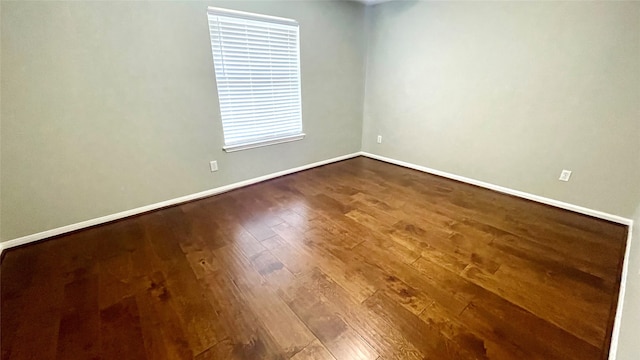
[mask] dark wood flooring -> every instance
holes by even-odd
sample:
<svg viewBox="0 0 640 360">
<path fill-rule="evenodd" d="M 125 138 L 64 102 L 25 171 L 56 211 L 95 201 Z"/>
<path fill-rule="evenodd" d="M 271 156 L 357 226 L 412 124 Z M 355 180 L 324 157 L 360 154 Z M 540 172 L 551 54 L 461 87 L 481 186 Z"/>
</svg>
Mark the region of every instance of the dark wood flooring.
<svg viewBox="0 0 640 360">
<path fill-rule="evenodd" d="M 617 297 L 622 256 L 627 231 L 625 227 L 366 158 L 356 158 L 258 184 L 235 191 L 146 214 L 8 251 L 1 266 L 1 359 L 480 359 L 606 359 Z"/>
</svg>

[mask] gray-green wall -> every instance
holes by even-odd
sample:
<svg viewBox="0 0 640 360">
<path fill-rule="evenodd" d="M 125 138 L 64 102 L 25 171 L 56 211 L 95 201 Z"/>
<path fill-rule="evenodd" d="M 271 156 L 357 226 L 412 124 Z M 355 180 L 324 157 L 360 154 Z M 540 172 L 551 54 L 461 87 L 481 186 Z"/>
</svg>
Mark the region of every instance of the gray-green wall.
<svg viewBox="0 0 640 360">
<path fill-rule="evenodd" d="M 143 206 L 251 178 L 359 151 L 361 146 L 361 133 L 365 51 L 363 6 L 354 2 L 331 1 L 181 2 L 19 2 L 2 1 L 1 6 L 1 175 L 1 223 L 0 240 L 7 240 Z M 296 19 L 300 22 L 303 125 L 307 137 L 301 141 L 231 153 L 222 152 L 223 141 L 206 14 L 207 5 L 217 6 Z M 214 174 L 209 171 L 209 160 L 218 160 L 220 170 Z"/>
<path fill-rule="evenodd" d="M 630 218 L 640 200 L 640 75 L 640 2 L 431 2 L 399 1 L 377 5 L 370 10 L 370 27 L 363 130 L 363 150 L 369 152 L 486 182 Z M 573 174 L 569 183 L 557 181 L 562 168 L 572 170 Z M 376 144 L 377 134 L 383 135 L 383 144 Z"/>
</svg>

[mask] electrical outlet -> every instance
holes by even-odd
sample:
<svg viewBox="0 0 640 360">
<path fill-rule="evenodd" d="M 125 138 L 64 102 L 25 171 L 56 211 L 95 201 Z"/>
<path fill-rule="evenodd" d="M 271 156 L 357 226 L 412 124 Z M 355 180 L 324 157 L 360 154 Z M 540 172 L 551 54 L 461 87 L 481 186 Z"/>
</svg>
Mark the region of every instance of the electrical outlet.
<svg viewBox="0 0 640 360">
<path fill-rule="evenodd" d="M 377 137 L 377 143 L 380 144 L 382 143 L 382 137 L 383 136 L 379 135 Z"/>
<path fill-rule="evenodd" d="M 218 166 L 217 161 L 210 161 L 210 168 L 211 172 L 219 171 L 218 170 Z"/>
<path fill-rule="evenodd" d="M 559 178 L 560 181 L 563 181 L 568 182 L 570 178 L 572 171 L 568 170 L 562 170 L 561 174 Z"/>
</svg>

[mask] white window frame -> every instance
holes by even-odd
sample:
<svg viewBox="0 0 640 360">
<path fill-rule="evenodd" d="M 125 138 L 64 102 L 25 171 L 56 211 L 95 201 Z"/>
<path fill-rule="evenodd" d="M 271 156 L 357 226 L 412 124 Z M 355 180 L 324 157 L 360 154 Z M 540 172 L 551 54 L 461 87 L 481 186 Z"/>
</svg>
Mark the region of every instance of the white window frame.
<svg viewBox="0 0 640 360">
<path fill-rule="evenodd" d="M 290 19 L 213 7 L 208 7 L 207 13 L 216 80 L 225 144 L 223 148 L 226 152 L 235 151 L 300 140 L 305 137 L 302 125 L 299 29 L 297 21 Z M 292 65 L 287 68 L 289 80 L 281 81 L 274 79 L 273 70 L 279 63 L 272 63 L 271 46 L 268 39 L 262 48 L 267 50 L 269 59 L 267 65 L 259 65 L 255 58 L 251 59 L 252 50 L 247 46 L 245 53 L 249 54 L 246 60 L 238 60 L 239 65 L 245 64 L 249 69 L 247 73 L 234 76 L 235 80 L 227 73 L 224 58 L 230 59 L 231 50 L 224 43 L 225 32 L 221 30 L 224 21 L 234 21 L 234 19 L 261 23 L 260 27 L 273 27 L 274 31 L 278 31 L 277 27 L 287 26 L 288 32 L 295 28 L 295 54 L 286 59 L 289 64 L 295 64 L 295 69 L 292 73 Z M 294 86 L 293 95 L 283 100 L 289 104 L 282 108 L 264 101 L 264 94 L 260 105 L 255 104 L 258 98 L 254 92 L 260 86 L 259 91 L 270 93 L 274 100 L 281 100 L 273 92 L 274 86 Z M 243 140 L 241 132 L 249 132 L 253 130 L 262 131 L 263 136 L 258 136 L 254 133 Z M 253 71 L 260 72 L 263 84 L 256 85 L 257 81 L 252 78 Z M 262 128 L 256 122 L 268 122 L 270 117 L 274 121 Z M 237 39 L 250 41 L 235 34 L 233 46 L 237 46 Z M 238 105 L 233 105 L 234 101 L 248 103 L 244 108 Z M 249 84 L 242 90 L 237 90 L 238 83 Z M 274 39 L 277 35 L 268 34 L 265 38 Z M 266 106 L 268 110 L 261 110 Z M 271 131 L 270 135 L 264 132 Z"/>
</svg>

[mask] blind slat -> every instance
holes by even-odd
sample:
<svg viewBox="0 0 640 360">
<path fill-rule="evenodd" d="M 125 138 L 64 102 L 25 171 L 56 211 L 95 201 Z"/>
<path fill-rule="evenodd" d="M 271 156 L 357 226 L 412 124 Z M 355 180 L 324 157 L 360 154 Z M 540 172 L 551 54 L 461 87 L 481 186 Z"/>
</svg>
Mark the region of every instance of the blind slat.
<svg viewBox="0 0 640 360">
<path fill-rule="evenodd" d="M 225 53 L 225 57 L 227 56 L 234 55 L 238 57 L 249 58 L 252 62 L 254 59 L 258 60 L 269 61 L 278 63 L 287 61 L 291 61 L 292 57 L 288 55 L 286 56 L 272 55 L 260 53 L 250 53 L 246 51 L 245 52 L 235 51 L 231 51 L 227 50 Z M 216 54 L 214 49 L 214 57 L 217 55 L 221 57 L 222 55 L 220 51 L 219 54 Z M 295 60 L 295 64 L 297 64 L 297 60 Z"/>
<path fill-rule="evenodd" d="M 268 120 L 275 120 L 286 117 L 293 116 L 298 116 L 300 110 L 296 109 L 288 109 L 290 110 L 272 111 L 267 110 L 259 111 L 246 111 L 242 112 L 236 111 L 227 111 L 223 112 L 223 114 L 234 117 L 235 121 L 238 122 L 243 120 L 248 121 L 254 121 L 253 119 Z M 260 123 L 262 122 L 255 121 L 256 123 Z"/>
<path fill-rule="evenodd" d="M 236 136 L 244 134 L 249 131 L 250 132 L 263 132 L 272 131 L 275 129 L 298 129 L 299 125 L 295 121 L 295 119 L 291 119 L 290 121 L 286 122 L 279 122 L 278 125 L 266 124 L 250 124 L 253 126 L 228 125 L 225 127 L 231 134 Z"/>
<path fill-rule="evenodd" d="M 214 51 L 236 51 L 240 50 L 245 51 L 250 51 L 256 53 L 270 54 L 274 54 L 284 56 L 288 56 L 296 50 L 290 46 L 279 46 L 276 44 L 264 43 L 261 45 L 245 43 L 225 41 L 220 41 L 222 42 L 212 44 Z"/>
<path fill-rule="evenodd" d="M 272 34 L 276 35 L 297 36 L 297 26 L 290 25 L 288 28 L 280 28 L 266 25 L 262 26 L 258 23 L 252 23 L 248 22 L 242 23 L 237 23 L 225 21 L 223 17 L 219 17 L 216 19 L 209 16 L 209 23 L 210 31 L 213 32 L 212 28 L 217 28 L 215 33 L 223 33 L 235 31 L 239 32 L 263 34 L 266 33 L 270 35 Z M 296 30 L 293 29 L 295 26 Z"/>
<path fill-rule="evenodd" d="M 265 43 L 272 45 L 292 47 L 296 46 L 296 38 L 286 37 L 278 38 L 271 36 L 266 35 L 264 36 L 250 36 L 247 34 L 235 34 L 225 33 L 224 36 L 219 35 L 215 34 L 211 36 L 212 43 L 230 43 L 253 44 L 257 44 L 260 46 Z"/>
<path fill-rule="evenodd" d="M 262 92 L 248 90 L 241 93 L 234 93 L 232 94 L 224 92 L 219 95 L 222 98 L 224 98 L 225 102 L 229 101 L 229 104 L 238 103 L 244 103 L 261 102 L 263 103 L 273 98 L 273 102 L 280 101 L 291 100 L 297 103 L 297 99 L 292 100 L 291 97 L 295 95 L 294 92 L 278 93 L 271 93 L 266 91 Z"/>
<path fill-rule="evenodd" d="M 279 123 L 278 125 L 274 125 L 258 127 L 247 127 L 235 129 L 225 126 L 225 131 L 228 132 L 228 137 L 232 139 L 241 139 L 247 136 L 263 136 L 266 134 L 278 132 L 278 131 L 287 132 L 287 135 L 292 135 L 290 132 L 302 129 L 296 124 L 289 124 Z"/>
<path fill-rule="evenodd" d="M 264 137 L 281 137 L 299 134 L 301 130 L 297 128 L 277 128 L 272 130 L 267 130 L 255 131 L 248 133 L 244 133 L 238 134 L 234 136 L 229 136 L 228 141 L 225 145 L 236 145 L 246 143 L 246 137 L 251 136 L 254 141 L 259 140 Z"/>
<path fill-rule="evenodd" d="M 226 103 L 233 104 L 234 107 L 239 106 L 245 106 L 253 104 L 257 106 L 263 105 L 280 106 L 286 106 L 290 104 L 295 105 L 299 105 L 295 100 L 287 99 L 280 99 L 273 101 L 269 98 L 270 99 L 253 99 L 249 101 L 241 99 L 227 99 Z"/>
</svg>

